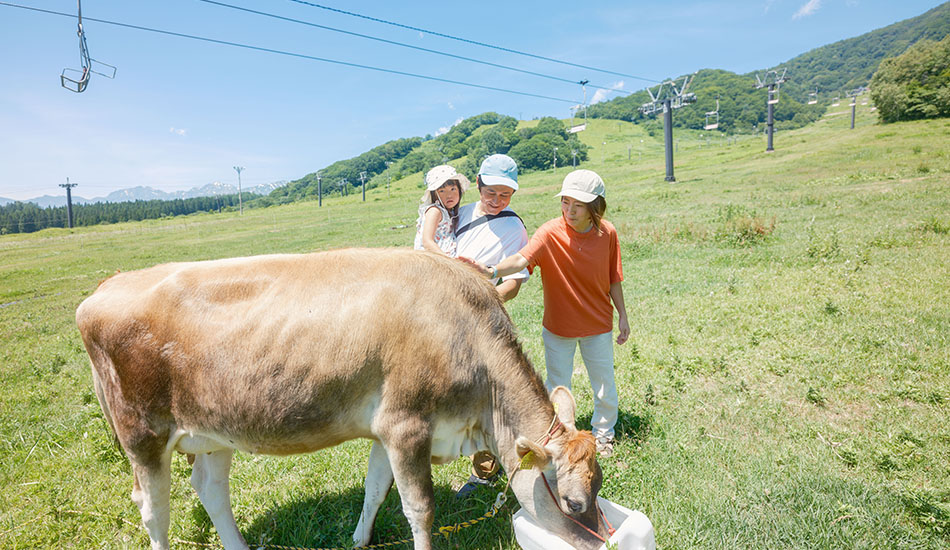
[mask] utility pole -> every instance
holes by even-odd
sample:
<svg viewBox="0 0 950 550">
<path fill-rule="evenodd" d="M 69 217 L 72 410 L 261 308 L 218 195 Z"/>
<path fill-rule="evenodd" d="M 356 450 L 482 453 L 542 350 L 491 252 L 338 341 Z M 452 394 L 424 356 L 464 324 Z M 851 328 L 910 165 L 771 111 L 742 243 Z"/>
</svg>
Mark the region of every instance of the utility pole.
<svg viewBox="0 0 950 550">
<path fill-rule="evenodd" d="M 644 104 L 639 108 L 640 112 L 646 115 L 652 115 L 662 109 L 664 120 L 666 171 L 665 182 L 675 182 L 673 159 L 674 145 L 672 131 L 672 111 L 696 101 L 695 93 L 686 93 L 689 83 L 689 76 L 685 76 L 682 84 L 679 88 L 674 80 L 669 80 L 660 84 L 655 94 L 650 88 L 646 88 L 652 101 Z"/>
<path fill-rule="evenodd" d="M 361 181 L 362 195 L 362 202 L 365 202 L 365 179 L 366 175 L 367 175 L 365 171 L 361 171 L 359 175 Z"/>
<path fill-rule="evenodd" d="M 572 168 L 576 168 L 576 161 L 577 151 L 574 149 L 573 148 L 571 152 L 572 156 Z"/>
<path fill-rule="evenodd" d="M 322 176 L 319 174 L 317 174 L 318 186 L 318 207 L 322 207 Z"/>
<path fill-rule="evenodd" d="M 391 189 L 392 174 L 390 170 L 393 161 L 386 161 L 387 171 L 388 176 L 387 187 L 387 198 L 391 197 L 390 187 Z"/>
<path fill-rule="evenodd" d="M 244 169 L 244 167 L 238 166 L 233 166 L 234 170 L 236 171 L 238 176 L 239 198 L 239 202 L 240 214 L 243 215 L 242 189 L 241 182 L 241 173 Z"/>
<path fill-rule="evenodd" d="M 778 100 L 774 98 L 774 94 L 775 84 L 769 84 L 768 92 L 767 111 L 767 147 L 766 151 L 770 152 L 774 151 L 773 143 L 774 129 L 774 104 Z"/>
<path fill-rule="evenodd" d="M 342 179 L 340 183 L 340 188 L 341 196 L 342 198 L 345 194 L 345 189 L 347 184 L 347 180 L 345 178 L 343 179 Z"/>
<path fill-rule="evenodd" d="M 851 129 L 854 130 L 854 115 L 856 108 L 857 110 L 858 99 L 857 97 L 852 97 L 851 100 Z"/>
<path fill-rule="evenodd" d="M 67 184 L 59 184 L 59 186 L 66 189 L 67 199 L 67 214 L 68 228 L 73 228 L 73 218 L 71 196 L 71 188 L 79 185 L 74 183 L 69 183 L 69 179 L 67 176 Z"/>
<path fill-rule="evenodd" d="M 587 114 L 586 91 L 586 86 L 589 82 L 589 80 L 585 79 L 578 82 L 582 86 L 583 92 L 584 120 L 585 128 L 587 123 Z"/>
<path fill-rule="evenodd" d="M 855 126 L 857 96 L 861 94 L 865 90 L 862 88 L 858 88 L 849 92 L 848 94 L 851 98 L 851 104 L 850 102 L 851 112 L 851 124 L 850 129 L 854 130 Z"/>
<path fill-rule="evenodd" d="M 666 160 L 666 174 L 665 181 L 670 182 L 675 182 L 673 163 L 672 128 L 672 106 L 671 101 L 668 97 L 663 103 L 664 123 L 664 128 Z"/>
<path fill-rule="evenodd" d="M 556 173 L 557 161 L 557 156 L 556 156 L 558 148 L 556 146 L 552 149 L 554 149 L 553 156 L 553 172 Z"/>
<path fill-rule="evenodd" d="M 759 89 L 764 87 L 768 87 L 767 108 L 767 147 L 766 152 L 770 152 L 774 151 L 773 145 L 774 125 L 774 105 L 778 103 L 779 99 L 779 92 L 780 84 L 787 81 L 786 73 L 788 69 L 783 69 L 780 75 L 777 70 L 771 70 L 766 72 L 765 78 L 761 78 L 756 73 L 756 88 Z"/>
</svg>

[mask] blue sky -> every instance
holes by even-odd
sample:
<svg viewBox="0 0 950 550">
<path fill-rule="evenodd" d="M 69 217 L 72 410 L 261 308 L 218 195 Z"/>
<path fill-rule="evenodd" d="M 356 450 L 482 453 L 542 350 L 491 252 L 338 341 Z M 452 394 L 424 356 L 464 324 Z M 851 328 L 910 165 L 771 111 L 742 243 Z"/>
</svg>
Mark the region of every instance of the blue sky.
<svg viewBox="0 0 950 550">
<path fill-rule="evenodd" d="M 526 119 L 541 116 L 570 117 L 570 103 L 443 83 L 124 28 L 86 19 L 84 23 L 90 57 L 118 67 L 114 81 L 94 74 L 85 92 L 74 94 L 60 87 L 61 70 L 80 65 L 75 19 L 0 5 L 0 45 L 5 73 L 0 91 L 0 197 L 20 199 L 61 192 L 67 177 L 80 186 L 73 192 L 87 198 L 142 184 L 169 192 L 221 181 L 236 184 L 235 165 L 243 166 L 244 186 L 296 178 L 395 138 L 437 134 L 463 118 L 490 110 Z M 317 3 L 385 20 L 643 78 L 637 79 L 556 64 L 340 14 L 288 0 L 219 0 L 224 3 L 563 78 L 634 91 L 661 80 L 705 68 L 719 68 L 741 73 L 770 68 L 813 48 L 858 35 L 922 13 L 942 3 L 932 0 L 781 0 L 646 2 L 391 2 L 323 0 Z M 94 18 L 278 50 L 582 102 L 581 86 L 384 44 L 194 0 L 135 1 L 121 0 L 84 0 L 83 18 Z M 1 0 L 10 3 L 75 14 L 75 0 Z M 599 99 L 606 94 L 589 88 L 588 98 Z"/>
</svg>

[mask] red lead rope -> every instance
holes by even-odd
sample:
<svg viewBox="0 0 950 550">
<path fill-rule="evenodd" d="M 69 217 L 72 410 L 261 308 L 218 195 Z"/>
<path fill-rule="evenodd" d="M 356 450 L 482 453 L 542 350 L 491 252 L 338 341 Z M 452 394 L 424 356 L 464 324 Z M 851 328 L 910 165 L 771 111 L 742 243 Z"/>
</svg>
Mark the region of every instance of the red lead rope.
<svg viewBox="0 0 950 550">
<path fill-rule="evenodd" d="M 607 540 L 563 511 L 559 505 L 556 497 L 553 492 L 542 470 L 540 473 L 549 494 L 557 509 L 566 517 L 598 539 L 606 544 Z M 540 443 L 541 438 L 545 439 L 541 446 L 547 445 L 550 441 L 554 434 L 562 425 L 555 412 L 551 426 L 546 434 L 537 440 L 535 440 Z M 601 508 L 595 503 L 608 529 L 608 536 L 612 536 L 616 531 L 612 526 Z"/>
<path fill-rule="evenodd" d="M 584 525 L 574 518 L 563 511 L 559 505 L 557 499 L 552 490 L 545 475 L 542 470 L 540 473 L 549 494 L 557 509 L 566 517 L 598 539 L 605 543 L 608 541 L 596 532 Z M 616 531 L 612 526 L 601 508 L 594 502 L 595 506 L 597 506 L 608 530 L 608 536 L 612 536 Z"/>
</svg>

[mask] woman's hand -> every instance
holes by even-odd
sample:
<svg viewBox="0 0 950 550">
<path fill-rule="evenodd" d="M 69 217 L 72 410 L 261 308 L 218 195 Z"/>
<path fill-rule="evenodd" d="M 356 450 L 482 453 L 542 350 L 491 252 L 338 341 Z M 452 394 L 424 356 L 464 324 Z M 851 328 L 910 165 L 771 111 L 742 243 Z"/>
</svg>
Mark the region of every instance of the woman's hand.
<svg viewBox="0 0 950 550">
<path fill-rule="evenodd" d="M 630 329 L 628 321 L 626 316 L 622 316 L 618 321 L 618 326 L 619 332 L 616 341 L 618 345 L 622 345 L 628 340 L 630 333 Z"/>
<path fill-rule="evenodd" d="M 492 270 L 483 264 L 472 259 L 464 256 L 459 256 L 457 259 L 470 266 L 484 276 L 487 277 L 491 275 Z"/>
</svg>

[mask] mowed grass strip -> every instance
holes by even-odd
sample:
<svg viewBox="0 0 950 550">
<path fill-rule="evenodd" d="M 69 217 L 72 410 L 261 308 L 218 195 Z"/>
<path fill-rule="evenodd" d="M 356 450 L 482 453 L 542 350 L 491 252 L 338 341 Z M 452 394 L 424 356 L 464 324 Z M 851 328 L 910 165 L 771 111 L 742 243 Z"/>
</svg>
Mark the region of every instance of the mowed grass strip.
<svg viewBox="0 0 950 550">
<path fill-rule="evenodd" d="M 828 117 L 805 129 L 776 133 L 774 153 L 765 154 L 765 137 L 708 138 L 709 132 L 677 131 L 676 184 L 665 183 L 662 143 L 628 122 L 592 120 L 581 136 L 593 149 L 586 167 L 598 171 L 608 183 L 608 218 L 620 229 L 632 330 L 631 341 L 615 350 L 622 409 L 615 456 L 603 462 L 605 497 L 649 515 L 662 548 L 947 548 L 950 544 L 950 234 L 950 120 L 880 125 L 860 109 L 856 130 L 849 130 L 850 117 Z M 0 237 L 0 484 L 0 548 L 138 548 L 148 544 L 130 495 L 131 475 L 127 460 L 113 445 L 91 387 L 88 361 L 74 323 L 74 308 L 108 275 L 161 263 L 269 253 L 296 253 L 352 246 L 410 246 L 422 176 L 417 174 L 385 188 L 341 198 L 255 210 Z M 232 471 L 232 501 L 239 526 L 249 542 L 307 546 L 347 546 L 359 515 L 369 443 L 356 441 L 310 455 L 281 458 L 237 455 Z M 182 456 L 173 461 L 171 537 L 215 543 L 216 533 L 187 480 L 191 470 Z M 468 476 L 465 459 L 434 469 L 438 525 L 479 517 L 495 497 L 489 490 L 459 504 L 452 492 Z M 554 196 L 567 168 L 523 175 L 513 203 L 531 231 L 560 211 Z M 543 372 L 541 281 L 535 276 L 508 307 L 534 365 Z M 517 549 L 507 516 L 464 531 L 439 547 Z M 375 531 L 381 541 L 410 536 L 394 491 L 384 505 Z M 581 426 L 589 426 L 592 405 L 590 388 L 578 356 L 574 388 Z"/>
</svg>

